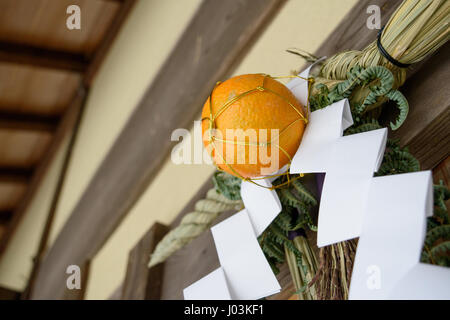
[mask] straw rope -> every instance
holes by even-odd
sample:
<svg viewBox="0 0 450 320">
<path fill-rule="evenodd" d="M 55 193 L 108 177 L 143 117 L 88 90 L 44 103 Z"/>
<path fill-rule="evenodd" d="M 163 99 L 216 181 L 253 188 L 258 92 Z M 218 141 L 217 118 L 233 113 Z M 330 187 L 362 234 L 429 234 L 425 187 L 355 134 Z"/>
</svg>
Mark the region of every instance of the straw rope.
<svg viewBox="0 0 450 320">
<path fill-rule="evenodd" d="M 220 213 L 230 210 L 238 210 L 244 207 L 241 200 L 236 201 L 230 200 L 220 194 L 213 188 L 207 192 L 206 198 L 198 201 L 195 205 L 195 210 L 185 215 L 182 219 L 179 226 L 173 229 L 159 242 L 151 256 L 148 267 L 151 267 L 164 261 L 174 253 L 197 237 L 204 231 L 209 228 Z"/>
<path fill-rule="evenodd" d="M 407 65 L 417 63 L 429 56 L 450 39 L 450 1 L 442 0 L 405 0 L 395 11 L 382 31 L 380 42 L 389 55 L 401 63 Z M 387 60 L 377 47 L 377 41 L 374 41 L 362 51 L 352 50 L 338 53 L 325 61 L 320 73 L 320 77 L 316 79 L 316 83 L 324 83 L 330 80 L 337 80 L 344 81 L 348 72 L 355 66 L 366 68 L 379 65 L 386 67 L 393 73 L 395 81 L 393 87 L 398 88 L 405 82 L 407 69 L 397 67 Z"/>
</svg>

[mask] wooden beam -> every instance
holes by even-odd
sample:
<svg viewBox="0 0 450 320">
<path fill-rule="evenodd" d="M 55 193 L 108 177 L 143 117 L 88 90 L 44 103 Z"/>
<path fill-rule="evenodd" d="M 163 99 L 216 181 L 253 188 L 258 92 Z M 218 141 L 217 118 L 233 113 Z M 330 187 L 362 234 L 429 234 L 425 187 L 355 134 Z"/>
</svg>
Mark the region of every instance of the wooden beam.
<svg viewBox="0 0 450 320">
<path fill-rule="evenodd" d="M 19 300 L 20 298 L 20 292 L 15 291 L 7 288 L 1 287 L 0 288 L 0 300 Z"/>
<path fill-rule="evenodd" d="M 12 168 L 0 167 L 0 182 L 5 183 L 20 183 L 27 184 L 31 178 L 32 174 L 33 171 L 28 169 L 22 168 Z"/>
<path fill-rule="evenodd" d="M 33 131 L 53 133 L 56 129 L 60 117 L 49 117 L 37 115 L 23 114 L 16 114 L 10 113 L 0 112 L 0 129 L 14 130 L 29 131 Z"/>
<path fill-rule="evenodd" d="M 13 213 L 12 211 L 0 211 L 0 224 L 5 224 L 9 223 L 12 217 Z"/>
<path fill-rule="evenodd" d="M 66 285 L 65 287 L 65 291 L 62 300 L 84 300 L 86 293 L 87 286 L 89 277 L 90 263 L 90 261 L 87 261 L 82 264 L 79 265 L 80 269 L 80 277 L 81 275 L 80 284 L 80 289 L 68 289 Z M 65 275 L 66 279 L 68 276 L 66 273 Z"/>
<path fill-rule="evenodd" d="M 164 268 L 164 264 L 160 264 L 149 269 L 147 265 L 151 254 L 158 243 L 170 229 L 166 226 L 156 222 L 129 253 L 127 270 L 123 286 L 122 300 L 159 300 L 161 296 L 162 279 Z"/>
<path fill-rule="evenodd" d="M 57 69 L 76 72 L 84 72 L 88 66 L 88 62 L 83 55 L 66 52 L 58 51 L 25 45 L 10 43 L 0 42 L 0 62 L 4 62 L 18 64 L 23 64 L 38 67 Z"/>
<path fill-rule="evenodd" d="M 450 186 L 450 157 L 448 157 L 444 160 L 437 166 L 433 169 L 433 174 L 434 184 L 438 184 L 442 181 L 447 187 Z"/>
<path fill-rule="evenodd" d="M 216 269 L 221 266 L 220 264 L 212 234 L 210 230 L 206 230 L 195 239 L 184 247 L 183 249 L 176 252 L 165 261 L 164 266 L 164 270 L 162 282 L 161 300 L 183 300 L 183 289 L 202 278 Z M 229 211 L 220 214 L 214 223 L 216 224 L 231 216 L 236 211 Z"/>
<path fill-rule="evenodd" d="M 420 69 L 415 72 L 399 90 L 406 96 L 410 106 L 410 111 L 404 124 L 396 131 L 390 133 L 390 137 L 400 139 L 401 144 L 408 146 L 411 153 L 419 160 L 422 169 L 432 169 L 450 155 L 450 60 L 450 43 L 448 43 L 432 57 L 423 63 Z M 392 114 L 396 115 L 396 110 L 393 110 Z"/>
<path fill-rule="evenodd" d="M 189 25 L 134 112 L 85 191 L 46 257 L 39 272 L 36 283 L 36 289 L 31 296 L 36 299 L 61 297 L 64 289 L 64 275 L 61 271 L 68 265 L 90 259 L 96 254 L 137 200 L 168 155 L 173 144 L 167 138 L 175 128 L 191 126 L 203 103 L 216 81 L 223 79 L 228 75 L 242 53 L 255 36 L 285 1 L 279 0 L 258 0 L 236 1 L 208 0 L 203 2 Z"/>
<path fill-rule="evenodd" d="M 114 290 L 108 298 L 108 300 L 120 300 L 122 299 L 123 289 L 122 283 Z"/>
</svg>

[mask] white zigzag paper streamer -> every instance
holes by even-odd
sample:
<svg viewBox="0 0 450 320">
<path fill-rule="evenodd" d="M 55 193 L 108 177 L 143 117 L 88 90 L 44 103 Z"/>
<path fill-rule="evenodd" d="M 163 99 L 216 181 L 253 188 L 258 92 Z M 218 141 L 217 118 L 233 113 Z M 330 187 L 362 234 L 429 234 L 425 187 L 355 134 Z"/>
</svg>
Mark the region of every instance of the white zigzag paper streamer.
<svg viewBox="0 0 450 320">
<path fill-rule="evenodd" d="M 378 170 L 386 144 L 387 129 L 381 129 L 333 139 L 329 136 L 324 139 L 317 139 L 315 129 L 333 126 L 329 123 L 330 117 L 318 117 L 307 133 L 306 140 L 306 149 L 300 148 L 292 161 L 290 173 L 303 173 L 326 172 L 319 209 L 318 234 L 318 247 L 324 246 L 359 236 L 362 223 L 362 213 L 365 209 L 368 191 L 373 173 Z M 333 115 L 338 114 L 335 109 L 344 115 L 342 107 L 348 107 L 348 102 L 343 100 L 323 109 L 321 115 L 326 113 L 326 108 L 331 108 Z M 335 213 L 339 209 L 339 214 Z M 309 139 L 310 136 L 315 138 Z"/>
<path fill-rule="evenodd" d="M 301 146 L 294 157 L 290 169 L 290 173 L 326 173 L 319 209 L 318 234 L 318 246 L 325 246 L 360 236 L 352 275 L 350 299 L 386 299 L 427 298 L 450 299 L 450 269 L 418 263 L 425 235 L 426 215 L 432 212 L 432 188 L 430 171 L 374 178 L 373 173 L 377 171 L 383 158 L 387 135 L 386 128 L 343 137 L 343 131 L 353 124 L 348 100 L 341 100 L 325 108 L 311 113 L 308 125 L 303 136 Z M 213 227 L 212 231 L 221 267 L 184 290 L 185 299 L 257 299 L 278 292 L 280 287 L 258 244 L 256 239 L 281 211 L 281 204 L 275 191 L 259 187 L 247 182 L 242 182 L 241 193 L 245 209 Z M 297 78 L 286 85 L 303 104 L 307 106 L 308 82 Z M 299 75 L 307 79 L 311 66 Z M 271 179 L 259 180 L 271 187 Z"/>
<path fill-rule="evenodd" d="M 420 257 L 426 234 L 426 217 L 432 215 L 433 209 L 433 193 L 431 171 L 425 171 L 373 178 L 371 182 L 367 208 L 355 258 L 349 295 L 349 299 L 450 299 L 450 268 L 419 263 Z"/>
</svg>

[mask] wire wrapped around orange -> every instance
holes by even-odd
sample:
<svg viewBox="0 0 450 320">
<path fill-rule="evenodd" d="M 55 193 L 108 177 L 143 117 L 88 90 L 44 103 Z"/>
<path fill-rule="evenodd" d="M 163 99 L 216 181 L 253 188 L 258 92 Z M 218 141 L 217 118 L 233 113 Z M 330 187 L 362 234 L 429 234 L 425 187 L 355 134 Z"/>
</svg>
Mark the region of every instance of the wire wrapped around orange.
<svg viewBox="0 0 450 320">
<path fill-rule="evenodd" d="M 202 117 L 202 128 L 204 145 L 210 153 L 216 166 L 222 170 L 240 178 L 248 180 L 254 178 L 269 175 L 268 170 L 272 174 L 290 162 L 298 148 L 307 122 L 306 111 L 303 106 L 286 86 L 269 76 L 262 74 L 248 74 L 234 77 L 222 83 L 218 83 L 203 106 Z M 278 156 L 278 163 L 267 162 L 268 159 L 274 159 Z M 267 154 L 267 158 L 260 157 L 261 153 Z M 271 132 L 275 128 L 278 132 Z M 262 129 L 266 129 L 263 135 Z M 250 132 L 256 135 L 246 134 Z"/>
</svg>

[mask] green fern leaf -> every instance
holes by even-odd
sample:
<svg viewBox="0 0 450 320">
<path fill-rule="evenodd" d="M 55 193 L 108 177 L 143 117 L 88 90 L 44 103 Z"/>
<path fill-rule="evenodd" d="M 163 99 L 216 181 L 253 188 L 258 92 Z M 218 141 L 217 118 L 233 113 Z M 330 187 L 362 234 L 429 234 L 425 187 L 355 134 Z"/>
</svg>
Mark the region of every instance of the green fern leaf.
<svg viewBox="0 0 450 320">
<path fill-rule="evenodd" d="M 285 244 L 289 250 L 293 252 L 295 254 L 298 268 L 301 268 L 304 274 L 308 274 L 308 270 L 306 266 L 303 262 L 303 260 L 302 253 L 295 247 L 291 241 L 286 241 Z"/>
<path fill-rule="evenodd" d="M 216 191 L 221 194 L 227 198 L 231 200 L 241 200 L 240 191 L 241 181 L 240 179 L 229 174 L 225 172 L 220 171 L 216 171 L 213 176 L 213 180 Z"/>
<path fill-rule="evenodd" d="M 290 207 L 284 207 L 282 211 L 277 217 L 274 221 L 280 228 L 284 230 L 289 231 L 292 229 L 292 217 L 290 211 L 292 210 L 285 210 Z"/>
<path fill-rule="evenodd" d="M 277 192 L 279 197 L 282 204 L 293 207 L 298 207 L 301 203 L 299 199 L 295 197 L 295 196 L 290 190 L 286 188 L 281 188 L 283 189 L 277 189 Z"/>
<path fill-rule="evenodd" d="M 392 90 L 385 95 L 388 99 L 395 102 L 396 103 L 399 110 L 399 114 L 397 118 L 395 123 L 390 122 L 390 126 L 392 130 L 397 130 L 403 123 L 406 119 L 409 111 L 409 105 L 407 100 L 402 93 L 397 90 Z"/>
<path fill-rule="evenodd" d="M 450 241 L 445 241 L 435 246 L 430 250 L 433 257 L 446 256 L 450 255 Z"/>
<path fill-rule="evenodd" d="M 284 260 L 284 253 L 278 246 L 273 244 L 270 242 L 265 241 L 263 244 L 263 249 L 266 254 L 275 259 L 278 263 L 282 263 Z"/>
<path fill-rule="evenodd" d="M 421 254 L 421 256 L 420 261 L 424 263 L 431 263 L 431 261 L 428 253 L 424 250 L 423 250 Z"/>
<path fill-rule="evenodd" d="M 450 225 L 442 225 L 436 227 L 432 229 L 427 232 L 425 244 L 429 247 L 432 247 L 437 240 L 450 240 Z"/>
<path fill-rule="evenodd" d="M 313 206 L 315 206 L 317 205 L 317 201 L 313 195 L 300 181 L 301 180 L 294 180 L 292 183 L 292 185 L 297 192 L 301 200 Z"/>
<path fill-rule="evenodd" d="M 277 224 L 271 224 L 269 227 L 272 234 L 277 238 L 273 239 L 275 240 L 279 243 L 283 241 L 287 241 L 288 240 L 287 236 L 287 232 L 279 227 Z"/>
<path fill-rule="evenodd" d="M 373 120 L 367 123 L 364 123 L 356 127 L 353 127 L 353 126 L 346 130 L 345 135 L 355 134 L 365 132 L 374 130 L 382 128 L 381 127 L 381 125 L 375 120 Z"/>
</svg>

